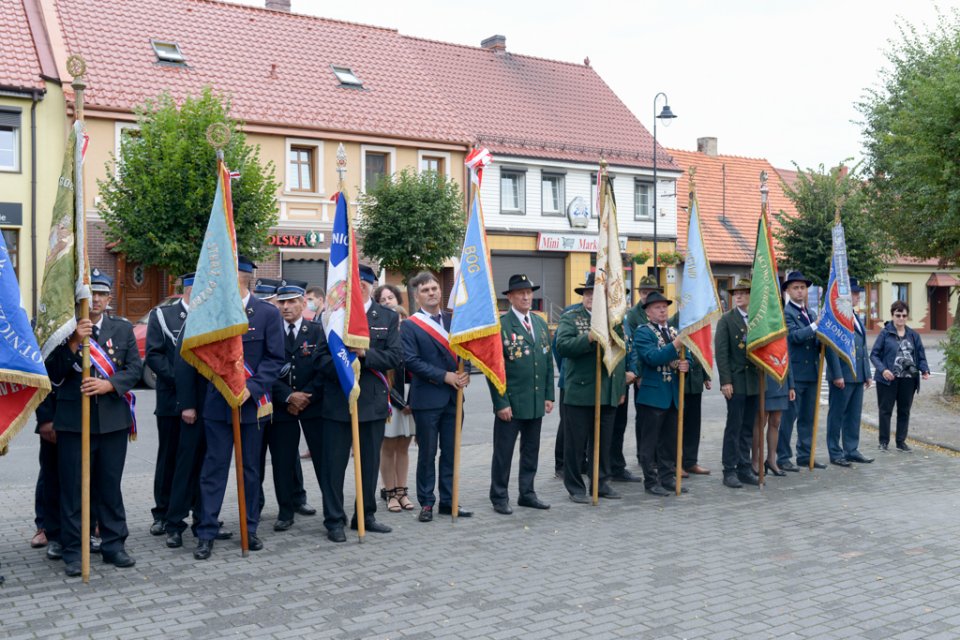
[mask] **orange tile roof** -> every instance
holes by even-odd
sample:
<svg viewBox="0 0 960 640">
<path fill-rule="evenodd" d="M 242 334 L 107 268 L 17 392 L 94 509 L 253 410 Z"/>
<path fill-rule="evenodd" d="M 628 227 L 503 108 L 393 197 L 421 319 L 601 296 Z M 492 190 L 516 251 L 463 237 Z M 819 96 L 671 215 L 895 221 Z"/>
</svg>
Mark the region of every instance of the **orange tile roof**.
<svg viewBox="0 0 960 640">
<path fill-rule="evenodd" d="M 91 108 L 127 111 L 166 90 L 178 98 L 199 94 L 207 84 L 230 95 L 233 103 L 232 116 L 248 123 L 274 124 L 467 145 L 471 138 L 428 72 L 412 54 L 396 30 L 382 28 L 208 0 L 56 0 L 66 51 L 84 56 L 88 66 L 85 104 Z M 186 60 L 185 66 L 157 62 L 150 39 L 177 42 Z M 330 68 L 334 65 L 351 68 L 363 83 L 363 88 L 342 87 Z"/>
<path fill-rule="evenodd" d="M 418 55 L 474 138 L 494 153 L 583 162 L 597 162 L 601 152 L 612 165 L 652 167 L 653 137 L 592 67 L 512 53 L 409 37 L 404 37 L 409 46 Z M 658 163 L 660 168 L 678 170 L 664 149 L 660 148 Z"/>
<path fill-rule="evenodd" d="M 36 89 L 41 91 L 46 87 L 41 75 L 41 67 L 23 0 L 6 0 L 0 13 L 0 87 L 10 90 L 27 91 Z"/>
<path fill-rule="evenodd" d="M 787 216 L 795 216 L 797 212 L 793 204 L 786 195 L 776 169 L 766 160 L 723 155 L 713 156 L 693 151 L 669 150 L 675 161 L 685 171 L 677 184 L 678 214 L 678 251 L 684 252 L 686 243 L 689 205 L 689 168 L 696 167 L 695 182 L 705 245 L 711 263 L 745 265 L 752 264 L 761 205 L 760 190 L 760 171 L 767 171 L 769 195 L 768 206 L 772 226 L 776 231 L 779 227 L 774 216 L 782 210 Z"/>
</svg>

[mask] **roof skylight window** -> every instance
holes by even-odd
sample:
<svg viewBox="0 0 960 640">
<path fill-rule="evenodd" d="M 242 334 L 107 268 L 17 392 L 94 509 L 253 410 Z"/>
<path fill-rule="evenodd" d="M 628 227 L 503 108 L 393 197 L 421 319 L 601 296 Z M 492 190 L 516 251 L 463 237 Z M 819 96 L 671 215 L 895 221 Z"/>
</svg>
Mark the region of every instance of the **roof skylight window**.
<svg viewBox="0 0 960 640">
<path fill-rule="evenodd" d="M 333 66 L 332 69 L 334 73 L 342 85 L 362 87 L 362 82 L 350 68 Z"/>
<path fill-rule="evenodd" d="M 163 62 L 176 63 L 181 64 L 185 63 L 185 58 L 182 53 L 178 44 L 174 42 L 154 40 L 151 40 L 152 47 L 159 61 Z"/>
</svg>

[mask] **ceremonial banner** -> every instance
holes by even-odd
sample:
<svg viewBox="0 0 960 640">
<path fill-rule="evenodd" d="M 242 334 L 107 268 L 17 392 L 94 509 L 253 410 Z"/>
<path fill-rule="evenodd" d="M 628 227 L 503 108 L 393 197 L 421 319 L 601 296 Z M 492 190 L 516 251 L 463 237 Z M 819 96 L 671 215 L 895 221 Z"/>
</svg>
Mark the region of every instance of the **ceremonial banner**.
<svg viewBox="0 0 960 640">
<path fill-rule="evenodd" d="M 478 367 L 502 395 L 506 389 L 506 374 L 500 334 L 501 326 L 479 193 L 480 179 L 483 164 L 490 162 L 489 152 L 483 149 L 472 152 L 466 162 L 471 171 L 472 196 L 471 207 L 460 260 L 451 297 L 454 312 L 448 337 L 449 343 L 452 350 Z"/>
<path fill-rule="evenodd" d="M 721 316 L 721 308 L 708 258 L 703 242 L 697 199 L 692 195 L 688 227 L 685 258 L 680 292 L 678 329 L 681 340 L 707 371 L 713 371 L 713 354 L 712 321 Z"/>
<path fill-rule="evenodd" d="M 217 187 L 211 214 L 198 261 L 190 303 L 190 310 L 183 330 L 184 336 L 181 352 L 182 357 L 213 383 L 231 407 L 239 407 L 246 384 L 243 353 L 242 336 L 248 331 L 248 323 L 238 284 L 237 253 L 229 170 L 219 161 L 217 171 Z"/>
<path fill-rule="evenodd" d="M 785 318 L 784 318 L 775 252 L 764 205 L 759 221 L 748 314 L 747 341 L 747 357 L 761 369 L 761 374 L 768 373 L 781 385 L 787 377 L 788 359 Z"/>
<path fill-rule="evenodd" d="M 74 331 L 77 323 L 75 306 L 78 301 L 90 298 L 89 281 L 86 264 L 83 217 L 83 160 L 88 140 L 81 122 L 76 121 L 69 136 L 63 162 L 54 206 L 36 318 L 36 336 L 44 360 Z"/>
<path fill-rule="evenodd" d="M 351 405 L 355 405 L 360 392 L 359 384 L 360 366 L 355 353 L 350 351 L 350 347 L 365 349 L 369 347 L 369 331 L 359 277 L 359 263 L 354 234 L 348 212 L 346 195 L 339 191 L 336 195 L 336 210 L 331 239 L 330 260 L 328 267 L 326 304 L 322 317 L 326 337 L 341 386 Z"/>
<path fill-rule="evenodd" d="M 0 419 L 0 456 L 5 452 L 9 443 L 49 392 L 51 387 L 38 344 L 32 331 L 27 313 L 21 306 L 19 286 L 4 239 L 0 233 L 0 338 Z"/>
<path fill-rule="evenodd" d="M 822 312 L 817 323 L 817 337 L 849 365 L 855 376 L 856 372 L 852 364 L 855 357 L 854 334 L 855 330 L 853 305 L 850 285 L 844 232 L 842 224 L 838 218 L 832 230 L 832 259 L 828 284 Z"/>
<path fill-rule="evenodd" d="M 595 283 L 590 332 L 603 350 L 603 360 L 608 373 L 612 374 L 616 366 L 627 355 L 623 338 L 616 331 L 616 327 L 620 326 L 627 309 L 626 294 L 618 233 L 616 204 L 614 199 L 611 182 L 604 166 L 600 171 L 600 183 L 598 191 L 599 231 L 599 245 L 596 255 Z"/>
</svg>

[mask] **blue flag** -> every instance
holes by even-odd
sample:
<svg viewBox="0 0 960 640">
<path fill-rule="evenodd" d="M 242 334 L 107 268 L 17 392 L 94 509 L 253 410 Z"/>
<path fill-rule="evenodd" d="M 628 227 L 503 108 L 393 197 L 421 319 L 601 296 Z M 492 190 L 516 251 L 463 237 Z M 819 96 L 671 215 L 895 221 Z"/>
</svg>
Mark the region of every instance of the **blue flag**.
<svg viewBox="0 0 960 640">
<path fill-rule="evenodd" d="M 817 326 L 817 337 L 847 363 L 855 377 L 856 373 L 852 365 L 855 354 L 854 331 L 855 333 L 854 313 L 848 269 L 844 230 L 838 218 L 832 232 L 833 253 L 828 285 L 822 305 L 823 309 Z"/>
<path fill-rule="evenodd" d="M 681 339 L 707 371 L 713 371 L 713 355 L 712 322 L 721 315 L 720 303 L 717 295 L 713 276 L 703 240 L 697 198 L 691 193 L 691 202 L 685 258 L 680 291 L 678 327 Z"/>
</svg>

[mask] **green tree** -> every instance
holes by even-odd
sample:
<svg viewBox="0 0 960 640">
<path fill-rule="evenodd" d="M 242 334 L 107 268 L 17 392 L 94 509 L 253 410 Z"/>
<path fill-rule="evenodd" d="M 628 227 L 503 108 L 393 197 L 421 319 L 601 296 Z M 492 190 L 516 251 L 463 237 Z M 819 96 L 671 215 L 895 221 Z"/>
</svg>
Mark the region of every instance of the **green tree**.
<svg viewBox="0 0 960 640">
<path fill-rule="evenodd" d="M 362 249 L 364 254 L 378 261 L 383 268 L 403 274 L 404 282 L 423 269 L 439 270 L 445 260 L 460 251 L 465 229 L 465 220 L 461 190 L 456 183 L 435 172 L 417 172 L 405 169 L 390 179 L 383 179 L 359 198 L 361 213 L 357 228 L 362 240 Z"/>
<path fill-rule="evenodd" d="M 195 269 L 216 190 L 216 151 L 206 140 L 206 128 L 213 123 L 225 123 L 232 133 L 230 141 L 224 148 L 225 163 L 230 170 L 239 172 L 240 176 L 232 180 L 232 196 L 238 247 L 241 252 L 255 259 L 269 251 L 267 243 L 269 229 L 277 220 L 275 169 L 272 162 L 261 166 L 258 147 L 248 145 L 238 124 L 229 118 L 230 101 L 206 88 L 199 97 L 187 97 L 180 106 L 168 93 L 149 101 L 137 109 L 139 131 L 121 138 L 120 158 L 107 163 L 107 179 L 98 182 L 102 199 L 101 214 L 107 226 L 107 235 L 129 259 L 179 274 Z"/>
<path fill-rule="evenodd" d="M 885 267 L 887 257 L 882 236 L 871 229 L 864 211 L 864 196 L 861 180 L 855 171 L 848 172 L 845 167 L 836 167 L 827 172 L 821 164 L 817 169 L 798 170 L 796 183 L 793 187 L 785 185 L 784 190 L 797 209 L 797 216 L 789 217 L 781 210 L 776 216 L 782 228 L 776 233 L 785 257 L 784 265 L 792 269 L 798 269 L 820 286 L 827 286 L 832 255 L 832 229 L 838 205 L 844 228 L 850 275 L 863 282 L 874 280 Z"/>
<path fill-rule="evenodd" d="M 888 66 L 880 71 L 879 85 L 866 91 L 865 97 L 857 106 L 863 117 L 868 206 L 872 227 L 887 233 L 893 249 L 901 254 L 923 259 L 937 259 L 943 267 L 960 265 L 960 97 L 960 12 L 955 10 L 939 16 L 935 25 L 923 31 L 908 22 L 900 22 L 900 38 L 891 44 L 886 54 Z M 945 394 L 953 394 L 956 388 L 954 381 L 960 381 L 957 359 L 947 358 Z M 955 353 L 960 352 L 960 331 L 950 331 L 948 345 Z M 953 326 L 960 324 L 960 304 L 959 300 Z"/>
</svg>

